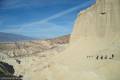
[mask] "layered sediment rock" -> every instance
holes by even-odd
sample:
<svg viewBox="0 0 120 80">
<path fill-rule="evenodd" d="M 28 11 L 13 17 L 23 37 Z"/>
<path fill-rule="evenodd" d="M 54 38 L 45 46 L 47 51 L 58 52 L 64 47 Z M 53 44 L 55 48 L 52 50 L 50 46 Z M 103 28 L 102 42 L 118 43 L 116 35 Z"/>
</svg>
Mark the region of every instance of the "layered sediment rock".
<svg viewBox="0 0 120 80">
<path fill-rule="evenodd" d="M 53 70 L 52 68 L 51 72 L 53 72 L 53 79 L 51 80 L 119 80 L 120 78 L 120 72 L 118 71 L 120 67 L 120 23 L 120 0 L 97 0 L 95 4 L 86 10 L 82 11 L 78 17 L 75 24 L 74 29 L 72 34 L 69 48 L 65 51 L 56 57 L 54 59 L 54 65 L 52 65 Z"/>
</svg>

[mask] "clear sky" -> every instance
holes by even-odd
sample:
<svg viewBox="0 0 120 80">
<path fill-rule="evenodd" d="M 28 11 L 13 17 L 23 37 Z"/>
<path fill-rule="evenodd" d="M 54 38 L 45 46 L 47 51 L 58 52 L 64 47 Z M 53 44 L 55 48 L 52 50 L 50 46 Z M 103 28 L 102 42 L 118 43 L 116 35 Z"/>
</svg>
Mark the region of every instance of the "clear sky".
<svg viewBox="0 0 120 80">
<path fill-rule="evenodd" d="M 43 39 L 44 38 L 50 38 L 64 35 L 69 34 L 72 32 L 73 25 L 77 16 L 78 13 L 82 10 L 88 7 L 94 3 L 95 3 L 95 0 L 0 0 L 0 32 L 4 32 L 18 34 L 27 36 L 37 38 Z"/>
</svg>

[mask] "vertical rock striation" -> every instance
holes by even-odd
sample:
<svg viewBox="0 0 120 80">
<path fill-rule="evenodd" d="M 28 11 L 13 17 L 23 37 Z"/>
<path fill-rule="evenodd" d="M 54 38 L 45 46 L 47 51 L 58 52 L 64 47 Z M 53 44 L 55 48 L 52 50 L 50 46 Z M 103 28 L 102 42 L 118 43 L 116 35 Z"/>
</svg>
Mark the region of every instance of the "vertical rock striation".
<svg viewBox="0 0 120 80">
<path fill-rule="evenodd" d="M 51 80 L 120 80 L 120 72 L 118 71 L 120 67 L 120 0 L 97 0 L 95 4 L 86 10 L 81 12 L 76 21 L 73 32 L 71 37 L 69 49 L 68 47 L 66 51 L 65 51 L 56 57 L 54 58 L 55 62 L 55 64 L 50 67 L 55 68 L 52 70 L 51 68 L 51 72 L 53 72 L 54 76 L 53 74 L 54 79 Z"/>
<path fill-rule="evenodd" d="M 110 41 L 112 41 L 120 38 L 119 35 L 120 37 L 120 0 L 97 0 L 96 4 L 94 5 L 90 8 L 82 12 L 81 13 L 78 17 L 76 22 L 75 25 L 73 33 L 71 40 L 72 41 L 76 40 L 77 39 L 91 39 L 95 40 L 93 39 L 104 40 L 112 42 Z"/>
</svg>

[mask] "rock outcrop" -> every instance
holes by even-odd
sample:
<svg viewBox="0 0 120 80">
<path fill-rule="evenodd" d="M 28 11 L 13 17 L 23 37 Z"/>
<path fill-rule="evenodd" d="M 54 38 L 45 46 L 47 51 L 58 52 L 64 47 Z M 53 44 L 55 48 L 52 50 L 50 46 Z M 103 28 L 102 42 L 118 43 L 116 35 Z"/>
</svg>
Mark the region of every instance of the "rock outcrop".
<svg viewBox="0 0 120 80">
<path fill-rule="evenodd" d="M 63 46 L 69 43 L 69 36 L 71 35 L 65 35 L 67 36 L 63 36 L 56 38 L 44 40 L 39 40 L 25 41 L 21 41 L 9 43 L 0 43 L 0 47 L 1 55 L 0 57 L 2 57 L 3 54 L 11 58 L 20 57 L 24 57 L 34 55 L 38 53 L 40 53 L 50 50 L 55 49 L 53 50 L 57 49 L 55 50 L 59 49 L 57 48 L 61 49 L 62 52 L 62 49 L 65 49 L 63 48 L 62 47 L 63 44 Z M 59 50 L 57 50 L 59 51 L 61 51 Z"/>
<path fill-rule="evenodd" d="M 52 74 L 53 78 L 52 80 L 120 80 L 120 72 L 118 71 L 120 67 L 120 23 L 120 0 L 97 0 L 95 4 L 86 10 L 82 11 L 78 17 L 75 24 L 73 32 L 71 38 L 70 42 L 70 46 L 62 53 L 53 59 L 54 63 L 50 69 Z"/>
</svg>

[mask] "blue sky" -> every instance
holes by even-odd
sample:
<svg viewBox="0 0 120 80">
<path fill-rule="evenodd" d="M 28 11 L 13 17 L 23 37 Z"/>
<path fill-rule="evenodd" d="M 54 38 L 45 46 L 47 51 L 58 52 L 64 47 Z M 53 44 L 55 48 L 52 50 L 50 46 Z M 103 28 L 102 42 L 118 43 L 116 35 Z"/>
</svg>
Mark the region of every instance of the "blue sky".
<svg viewBox="0 0 120 80">
<path fill-rule="evenodd" d="M 41 39 L 46 38 L 51 38 L 64 35 L 69 34 L 72 32 L 73 25 L 77 16 L 78 13 L 82 10 L 88 7 L 94 3 L 95 3 L 95 0 L 0 0 L 0 32 L 4 32 L 18 34 L 27 36 Z"/>
</svg>

